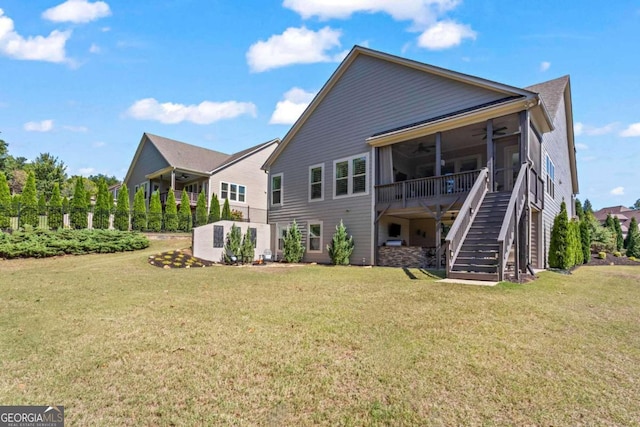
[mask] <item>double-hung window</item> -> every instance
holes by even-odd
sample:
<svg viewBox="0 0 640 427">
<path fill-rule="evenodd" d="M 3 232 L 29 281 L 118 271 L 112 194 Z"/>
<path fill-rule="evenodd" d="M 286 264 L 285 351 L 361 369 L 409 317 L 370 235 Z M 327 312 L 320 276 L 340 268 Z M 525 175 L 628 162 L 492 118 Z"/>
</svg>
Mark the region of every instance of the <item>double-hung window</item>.
<svg viewBox="0 0 640 427">
<path fill-rule="evenodd" d="M 322 163 L 318 165 L 314 165 L 309 168 L 309 201 L 320 201 L 324 199 L 323 182 L 324 168 Z"/>
<path fill-rule="evenodd" d="M 322 222 L 318 221 L 312 221 L 308 223 L 308 233 L 307 240 L 308 245 L 307 252 L 315 252 L 319 253 L 322 252 Z"/>
<path fill-rule="evenodd" d="M 220 193 L 221 195 L 221 199 L 229 199 L 230 201 L 234 201 L 243 203 L 246 202 L 246 186 L 233 183 L 221 182 L 221 189 Z"/>
<path fill-rule="evenodd" d="M 368 155 L 367 153 L 334 161 L 334 197 L 338 197 L 351 196 L 363 194 L 368 194 Z"/>
<path fill-rule="evenodd" d="M 282 187 L 283 183 L 283 174 L 279 173 L 271 176 L 271 206 L 281 206 L 283 203 L 283 191 Z"/>
<path fill-rule="evenodd" d="M 547 193 L 553 198 L 555 198 L 555 167 L 553 163 L 548 155 L 546 155 L 546 183 Z"/>
</svg>

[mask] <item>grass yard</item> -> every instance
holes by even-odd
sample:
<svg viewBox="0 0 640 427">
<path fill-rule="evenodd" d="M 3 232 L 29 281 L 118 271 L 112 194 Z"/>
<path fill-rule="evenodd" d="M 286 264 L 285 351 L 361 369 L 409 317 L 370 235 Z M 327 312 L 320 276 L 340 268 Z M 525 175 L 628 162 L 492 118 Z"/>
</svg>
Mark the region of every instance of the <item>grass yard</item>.
<svg viewBox="0 0 640 427">
<path fill-rule="evenodd" d="M 640 267 L 583 267 L 570 276 L 544 272 L 539 280 L 527 285 L 502 284 L 492 288 L 442 284 L 414 269 L 415 281 L 399 269 L 309 266 L 299 267 L 217 267 L 166 270 L 148 265 L 147 258 L 152 254 L 189 245 L 186 240 L 154 241 L 150 248 L 139 252 L 44 259 L 0 261 L 0 404 L 64 404 L 68 425 L 313 425 L 640 425 Z"/>
</svg>

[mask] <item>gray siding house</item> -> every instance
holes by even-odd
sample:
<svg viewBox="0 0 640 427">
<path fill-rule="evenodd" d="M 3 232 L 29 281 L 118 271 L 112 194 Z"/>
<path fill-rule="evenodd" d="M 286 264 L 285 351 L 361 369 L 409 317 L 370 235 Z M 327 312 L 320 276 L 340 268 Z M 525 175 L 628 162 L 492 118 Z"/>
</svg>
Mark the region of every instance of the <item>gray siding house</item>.
<svg viewBox="0 0 640 427">
<path fill-rule="evenodd" d="M 282 237 L 294 219 L 301 227 L 306 248 L 304 261 L 330 263 L 326 247 L 341 219 L 356 242 L 351 264 L 445 268 L 449 277 L 495 280 L 518 274 L 528 267 L 545 268 L 551 224 L 563 198 L 572 216 L 574 197 L 578 192 L 569 77 L 564 77 L 527 88 L 519 88 L 405 59 L 373 50 L 355 46 L 262 167 L 269 172 L 269 222 L 272 227 L 272 251 L 281 253 Z"/>
<path fill-rule="evenodd" d="M 205 191 L 208 205 L 214 192 L 223 204 L 225 199 L 229 200 L 231 209 L 242 213 L 243 220 L 256 223 L 267 224 L 267 174 L 259 168 L 274 151 L 280 139 L 271 140 L 230 155 L 205 148 L 146 133 L 144 132 L 123 183 L 127 186 L 132 204 L 134 194 L 140 188 L 144 188 L 145 200 L 149 203 L 152 192 L 159 191 L 164 206 L 170 188 L 174 189 L 177 203 L 181 203 L 182 199 L 187 198 L 194 209 L 199 193 Z"/>
</svg>

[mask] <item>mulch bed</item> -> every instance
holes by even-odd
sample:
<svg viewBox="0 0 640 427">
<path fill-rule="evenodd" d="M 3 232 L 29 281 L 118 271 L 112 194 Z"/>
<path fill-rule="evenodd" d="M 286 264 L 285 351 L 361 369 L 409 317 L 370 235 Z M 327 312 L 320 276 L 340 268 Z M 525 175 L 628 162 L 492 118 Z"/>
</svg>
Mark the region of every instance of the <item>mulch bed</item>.
<svg viewBox="0 0 640 427">
<path fill-rule="evenodd" d="M 192 256 L 190 250 L 174 250 L 150 256 L 148 261 L 151 265 L 167 269 L 174 268 L 199 268 L 212 266 L 217 263 Z"/>
<path fill-rule="evenodd" d="M 597 254 L 591 254 L 591 258 L 587 264 L 588 265 L 627 265 L 640 266 L 640 262 L 632 260 L 625 256 L 621 256 L 617 257 L 607 252 L 605 259 L 600 259 Z"/>
</svg>

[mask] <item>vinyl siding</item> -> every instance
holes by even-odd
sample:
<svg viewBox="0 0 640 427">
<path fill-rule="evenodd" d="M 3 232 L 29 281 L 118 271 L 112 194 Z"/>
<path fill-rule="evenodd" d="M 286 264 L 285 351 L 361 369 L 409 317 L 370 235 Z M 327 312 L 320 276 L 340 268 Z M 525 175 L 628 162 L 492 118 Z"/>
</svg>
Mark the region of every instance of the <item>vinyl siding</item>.
<svg viewBox="0 0 640 427">
<path fill-rule="evenodd" d="M 356 264 L 373 264 L 373 217 L 374 153 L 365 140 L 375 133 L 502 98 L 504 94 L 462 83 L 364 55 L 356 58 L 271 166 L 270 174 L 283 173 L 283 206 L 270 208 L 269 223 L 288 223 L 295 219 L 301 227 L 306 246 L 307 221 L 320 219 L 323 223 L 323 241 L 325 245 L 331 240 L 336 225 L 342 218 L 350 234 L 354 235 L 355 249 L 350 262 Z M 369 194 L 333 200 L 334 160 L 340 159 L 369 152 L 368 177 Z M 308 202 L 309 166 L 324 162 L 324 201 Z M 321 254 L 305 254 L 305 261 L 330 262 L 324 247 Z"/>
<path fill-rule="evenodd" d="M 572 181 L 568 148 L 566 120 L 564 98 L 562 98 L 554 120 L 554 124 L 555 130 L 549 133 L 543 134 L 542 151 L 542 176 L 545 181 L 543 224 L 544 239 L 543 246 L 548 250 L 553 223 L 555 216 L 559 213 L 561 202 L 565 200 L 569 219 L 574 215 L 574 202 L 572 190 Z M 555 198 L 548 194 L 546 187 L 547 168 L 546 159 L 547 153 L 555 165 Z"/>
<path fill-rule="evenodd" d="M 134 190 L 135 186 L 147 181 L 146 175 L 169 166 L 169 165 L 154 145 L 145 139 L 144 144 L 135 164 L 127 185 L 130 198 L 130 206 L 133 206 L 133 199 L 135 194 Z"/>
</svg>

